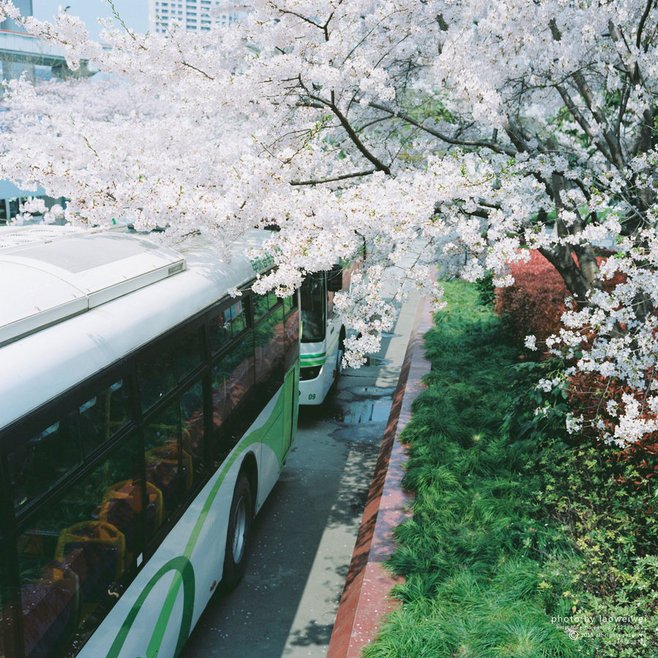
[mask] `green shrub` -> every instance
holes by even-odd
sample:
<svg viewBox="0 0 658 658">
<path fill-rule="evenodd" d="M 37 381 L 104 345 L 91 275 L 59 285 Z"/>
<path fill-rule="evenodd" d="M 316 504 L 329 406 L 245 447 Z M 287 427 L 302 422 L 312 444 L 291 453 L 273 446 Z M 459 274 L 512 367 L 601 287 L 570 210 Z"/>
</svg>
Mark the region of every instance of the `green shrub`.
<svg viewBox="0 0 658 658">
<path fill-rule="evenodd" d="M 493 284 L 493 275 L 489 273 L 477 281 L 475 284 L 478 294 L 479 302 L 484 306 L 494 306 L 496 295 L 496 290 Z"/>
</svg>

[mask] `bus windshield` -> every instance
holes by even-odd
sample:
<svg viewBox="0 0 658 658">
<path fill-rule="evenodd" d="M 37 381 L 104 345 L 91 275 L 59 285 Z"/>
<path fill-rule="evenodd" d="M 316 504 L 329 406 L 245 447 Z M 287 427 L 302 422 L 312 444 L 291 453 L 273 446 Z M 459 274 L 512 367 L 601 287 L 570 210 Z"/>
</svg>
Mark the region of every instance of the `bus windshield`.
<svg viewBox="0 0 658 658">
<path fill-rule="evenodd" d="M 301 299 L 302 331 L 301 342 L 319 342 L 324 340 L 325 336 L 325 310 L 326 282 L 325 273 L 318 273 L 307 277 L 301 287 Z"/>
</svg>

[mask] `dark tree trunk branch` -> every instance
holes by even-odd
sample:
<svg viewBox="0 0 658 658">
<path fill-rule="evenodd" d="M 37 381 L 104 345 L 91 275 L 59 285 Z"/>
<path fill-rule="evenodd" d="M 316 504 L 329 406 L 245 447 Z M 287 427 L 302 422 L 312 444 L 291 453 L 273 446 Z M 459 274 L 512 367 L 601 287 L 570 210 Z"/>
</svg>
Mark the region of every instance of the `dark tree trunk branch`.
<svg viewBox="0 0 658 658">
<path fill-rule="evenodd" d="M 323 179 L 295 180 L 291 181 L 289 185 L 296 186 L 311 186 L 340 181 L 358 177 L 363 177 L 375 173 L 376 169 L 368 169 L 370 170 L 365 170 Z"/>
<path fill-rule="evenodd" d="M 447 143 L 460 146 L 487 148 L 497 153 L 503 153 L 512 157 L 518 153 L 511 149 L 507 149 L 496 143 L 488 141 L 472 141 L 451 137 L 414 119 L 407 114 L 386 106 L 380 103 L 370 101 L 369 106 L 387 113 L 391 116 L 416 127 L 429 134 Z"/>
</svg>

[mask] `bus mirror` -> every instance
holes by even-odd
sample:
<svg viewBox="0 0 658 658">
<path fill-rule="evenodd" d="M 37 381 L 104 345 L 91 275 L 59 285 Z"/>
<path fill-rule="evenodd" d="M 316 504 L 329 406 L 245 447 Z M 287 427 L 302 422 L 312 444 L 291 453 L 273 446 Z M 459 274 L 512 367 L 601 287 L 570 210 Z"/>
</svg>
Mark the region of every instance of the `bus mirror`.
<svg viewBox="0 0 658 658">
<path fill-rule="evenodd" d="M 332 267 L 332 268 L 327 274 L 327 290 L 330 292 L 337 292 L 342 290 L 343 269 L 342 269 L 341 265 L 337 264 Z"/>
</svg>

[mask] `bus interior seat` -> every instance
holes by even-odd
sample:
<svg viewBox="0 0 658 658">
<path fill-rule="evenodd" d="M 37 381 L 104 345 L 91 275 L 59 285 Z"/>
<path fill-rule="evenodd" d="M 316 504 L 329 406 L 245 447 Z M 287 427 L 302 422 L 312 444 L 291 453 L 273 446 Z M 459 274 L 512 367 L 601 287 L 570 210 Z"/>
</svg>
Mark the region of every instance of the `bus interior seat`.
<svg viewBox="0 0 658 658">
<path fill-rule="evenodd" d="M 66 565 L 77 574 L 80 580 L 80 590 L 83 601 L 98 601 L 105 593 L 109 585 L 121 576 L 125 567 L 126 544 L 124 534 L 111 524 L 103 521 L 85 521 L 73 525 L 60 532 L 55 556 L 57 561 Z"/>
<path fill-rule="evenodd" d="M 162 445 L 154 448 L 146 452 L 146 470 L 149 481 L 162 491 L 166 503 L 168 498 L 177 498 L 175 490 L 182 476 L 184 475 L 186 489 L 190 488 L 193 482 L 193 457 L 184 449 L 181 456 L 182 466 L 182 474 L 179 462 L 179 444 L 175 438 Z"/>
<path fill-rule="evenodd" d="M 140 541 L 143 523 L 145 523 L 149 533 L 158 528 L 164 520 L 164 507 L 162 491 L 151 482 L 146 482 L 147 498 L 146 517 L 143 521 L 141 517 L 142 505 L 142 488 L 135 480 L 129 479 L 114 484 L 105 491 L 99 513 L 100 520 L 113 525 L 124 534 L 126 541 L 126 548 L 128 552 L 134 552 Z"/>
</svg>

